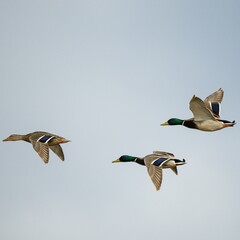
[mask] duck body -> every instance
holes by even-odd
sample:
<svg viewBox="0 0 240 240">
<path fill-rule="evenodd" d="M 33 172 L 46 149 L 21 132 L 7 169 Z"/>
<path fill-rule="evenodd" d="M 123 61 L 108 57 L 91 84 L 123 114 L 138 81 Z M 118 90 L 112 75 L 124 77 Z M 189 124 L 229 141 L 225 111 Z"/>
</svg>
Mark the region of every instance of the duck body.
<svg viewBox="0 0 240 240">
<path fill-rule="evenodd" d="M 162 169 L 169 168 L 176 174 L 178 174 L 177 167 L 178 166 L 183 165 L 186 163 L 184 159 L 182 160 L 176 159 L 174 155 L 171 153 L 159 151 L 154 151 L 153 153 L 146 156 L 142 158 L 125 155 L 121 156 L 119 159 L 112 161 L 115 162 L 135 162 L 139 164 L 147 167 L 148 173 L 152 181 L 155 186 L 156 190 L 159 190 L 161 186 L 162 180 Z"/>
<path fill-rule="evenodd" d="M 38 131 L 24 135 L 13 134 L 11 135 L 7 138 L 2 141 L 21 141 L 19 140 L 25 141 L 31 143 L 34 149 L 45 163 L 48 163 L 49 159 L 49 147 L 63 162 L 64 160 L 64 154 L 60 144 L 69 142 L 70 141 L 66 139 L 57 135 L 42 131 Z"/>
<path fill-rule="evenodd" d="M 235 122 L 236 121 L 231 122 L 226 120 L 217 119 L 213 120 L 213 119 L 198 121 L 194 120 L 194 118 L 186 120 L 184 120 L 182 125 L 186 127 L 203 131 L 210 131 L 208 132 L 220 130 L 226 127 L 234 126 Z"/>
<path fill-rule="evenodd" d="M 215 131 L 220 130 L 227 127 L 231 127 L 235 125 L 235 121 L 230 122 L 232 121 L 224 120 L 220 119 L 220 104 L 222 100 L 224 92 L 221 88 L 218 90 L 210 95 L 203 101 L 199 98 L 194 95 L 189 104 L 190 109 L 193 113 L 194 117 L 190 119 L 184 120 L 176 118 L 172 118 L 170 119 L 166 122 L 162 124 L 161 125 L 161 126 L 172 125 L 182 125 L 189 128 L 196 129 L 203 131 Z"/>
<path fill-rule="evenodd" d="M 234 126 L 235 122 L 233 121 L 234 122 L 219 120 L 213 120 L 209 119 L 211 120 L 197 121 L 195 121 L 196 129 L 203 131 L 215 131 L 220 130 L 227 127 L 231 127 Z"/>
</svg>

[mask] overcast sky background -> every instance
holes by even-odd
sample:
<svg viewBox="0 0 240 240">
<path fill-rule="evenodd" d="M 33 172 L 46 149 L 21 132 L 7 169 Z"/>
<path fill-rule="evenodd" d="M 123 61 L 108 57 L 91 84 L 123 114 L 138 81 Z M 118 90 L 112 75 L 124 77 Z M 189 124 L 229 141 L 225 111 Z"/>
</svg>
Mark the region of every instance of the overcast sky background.
<svg viewBox="0 0 240 240">
<path fill-rule="evenodd" d="M 152 0 L 54 1 L 21 1 L 1 0 L 0 5 L 0 72 L 1 140 L 14 133 L 24 134 L 38 130 L 48 131 L 72 140 L 72 142 L 62 145 L 66 161 L 62 162 L 51 152 L 49 164 L 44 164 L 30 144 L 23 142 L 0 143 L 1 158 L 0 177 L 0 238 L 6 240 L 54 240 L 70 240 L 135 239 L 142 240 L 159 238 L 173 240 L 240 239 L 240 196 L 239 125 L 213 133 L 203 132 L 182 127 L 160 127 L 161 123 L 172 117 L 190 118 L 189 102 L 194 94 L 203 99 L 221 87 L 225 90 L 221 118 L 239 122 L 240 82 L 239 58 L 240 54 L 240 2 L 231 0 L 171 1 Z M 124 154 L 142 157 L 154 150 L 173 152 L 178 159 L 186 158 L 188 164 L 179 167 L 178 177 L 171 170 L 164 170 L 163 182 L 160 191 L 156 191 L 144 167 L 133 163 L 112 164 L 111 161 Z"/>
</svg>

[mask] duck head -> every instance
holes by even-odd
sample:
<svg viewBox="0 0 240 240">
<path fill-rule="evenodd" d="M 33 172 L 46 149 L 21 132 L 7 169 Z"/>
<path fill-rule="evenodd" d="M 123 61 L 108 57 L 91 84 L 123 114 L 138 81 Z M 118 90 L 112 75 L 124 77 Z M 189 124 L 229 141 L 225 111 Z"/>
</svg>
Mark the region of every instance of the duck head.
<svg viewBox="0 0 240 240">
<path fill-rule="evenodd" d="M 5 142 L 6 141 L 16 141 L 23 140 L 23 136 L 21 135 L 15 134 L 13 134 L 11 135 L 5 139 L 1 140 Z"/>
<path fill-rule="evenodd" d="M 127 155 L 124 155 L 119 158 L 113 161 L 112 162 L 112 163 L 121 162 L 136 162 L 134 161 L 138 158 L 136 157 L 135 157 Z"/>
<path fill-rule="evenodd" d="M 162 123 L 161 126 L 174 125 L 183 125 L 184 121 L 184 120 L 176 118 L 172 118 L 170 119 L 166 122 Z"/>
</svg>

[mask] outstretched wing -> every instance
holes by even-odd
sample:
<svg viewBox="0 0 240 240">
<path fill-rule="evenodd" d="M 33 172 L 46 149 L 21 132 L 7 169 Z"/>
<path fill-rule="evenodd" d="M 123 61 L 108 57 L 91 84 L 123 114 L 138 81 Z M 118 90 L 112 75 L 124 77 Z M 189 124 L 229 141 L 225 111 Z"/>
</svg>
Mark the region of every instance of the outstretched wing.
<svg viewBox="0 0 240 240">
<path fill-rule="evenodd" d="M 153 151 L 153 153 L 156 157 L 159 156 L 157 157 L 161 156 L 165 156 L 167 158 L 174 158 L 175 157 L 174 154 L 168 152 L 158 151 Z"/>
<path fill-rule="evenodd" d="M 34 149 L 45 163 L 48 163 L 49 159 L 49 149 L 47 145 L 43 143 L 39 142 L 33 141 L 30 139 L 31 142 Z"/>
<path fill-rule="evenodd" d="M 52 151 L 63 161 L 64 161 L 64 154 L 62 149 L 60 145 L 58 144 L 59 145 L 55 145 L 49 146 Z"/>
<path fill-rule="evenodd" d="M 154 165 L 151 164 L 147 167 L 148 173 L 152 181 L 155 186 L 156 190 L 159 190 L 161 186 L 162 180 L 162 168 L 160 167 L 158 167 Z"/>
<path fill-rule="evenodd" d="M 208 96 L 204 101 L 205 104 L 207 108 L 211 110 L 213 113 L 215 117 L 220 118 L 220 114 L 221 104 L 220 104 L 222 101 L 224 93 L 224 92 L 220 87 L 220 89 Z"/>
<path fill-rule="evenodd" d="M 164 158 L 164 156 L 168 156 L 169 153 L 158 151 L 154 151 L 153 154 L 148 155 L 144 157 L 144 162 L 147 168 L 148 172 L 149 175 L 152 181 L 155 186 L 156 190 L 159 190 L 161 186 L 162 180 L 162 169 L 161 164 L 157 164 L 155 165 L 153 164 L 156 160 L 161 159 L 166 159 L 169 157 Z"/>
<path fill-rule="evenodd" d="M 214 120 L 215 119 L 212 112 L 208 109 L 203 101 L 199 98 L 194 95 L 190 102 L 190 109 L 192 112 L 194 116 L 194 120 L 197 121 L 212 120 Z"/>
<path fill-rule="evenodd" d="M 204 101 L 205 102 L 216 102 L 221 103 L 223 98 L 224 92 L 221 88 L 220 89 L 213 93 L 207 97 L 206 98 Z"/>
</svg>

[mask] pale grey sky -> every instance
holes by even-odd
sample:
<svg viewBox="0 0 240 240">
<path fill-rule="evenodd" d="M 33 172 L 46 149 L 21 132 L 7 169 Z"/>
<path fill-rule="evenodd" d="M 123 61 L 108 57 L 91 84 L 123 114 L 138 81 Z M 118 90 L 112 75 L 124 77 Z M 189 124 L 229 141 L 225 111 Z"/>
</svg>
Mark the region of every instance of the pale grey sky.
<svg viewBox="0 0 240 240">
<path fill-rule="evenodd" d="M 97 1 L 88 0 L 82 1 L 9 1 L 1 0 L 0 5 L 0 70 L 1 92 L 0 96 L 1 116 L 1 140 L 13 133 L 23 134 L 39 130 L 48 131 L 73 140 L 63 146 L 66 162 L 62 162 L 51 153 L 49 164 L 44 164 L 29 144 L 22 142 L 0 143 L 1 158 L 0 179 L 0 238 L 6 240 L 54 240 L 76 240 L 135 239 L 142 240 L 159 238 L 172 240 L 179 239 L 189 240 L 224 239 L 238 240 L 240 236 L 240 191 L 238 186 L 240 165 L 238 157 L 239 137 L 239 125 L 218 132 L 208 133 L 180 127 L 159 127 L 161 123 L 172 117 L 189 118 L 193 116 L 188 107 L 189 101 L 194 94 L 204 98 L 221 87 L 225 92 L 222 108 L 222 118 L 239 122 L 238 104 L 240 100 L 239 90 L 240 22 L 240 2 L 228 0 L 184 1 L 109 0 Z M 173 152 L 180 159 L 185 158 L 189 164 L 179 167 L 179 176 L 165 169 L 161 190 L 156 192 L 145 168 L 133 163 L 112 164 L 111 161 L 124 154 L 143 157 L 155 150 Z"/>
</svg>

